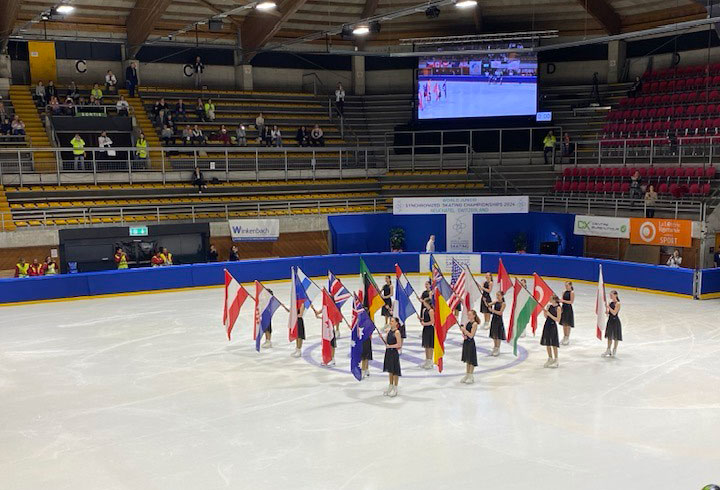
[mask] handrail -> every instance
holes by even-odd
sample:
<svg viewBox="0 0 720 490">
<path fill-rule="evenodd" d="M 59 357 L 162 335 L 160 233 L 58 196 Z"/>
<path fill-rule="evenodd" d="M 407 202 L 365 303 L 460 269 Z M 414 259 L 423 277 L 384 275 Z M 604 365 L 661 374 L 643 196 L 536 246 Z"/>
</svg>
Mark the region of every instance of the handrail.
<svg viewBox="0 0 720 490">
<path fill-rule="evenodd" d="M 530 196 L 530 205 L 540 206 L 540 211 L 544 211 L 546 206 L 562 206 L 567 214 L 571 208 L 583 208 L 588 215 L 592 215 L 592 208 L 613 209 L 613 216 L 619 216 L 619 210 L 630 210 L 641 211 L 645 216 L 646 208 L 643 200 L 629 198 L 588 196 L 584 197 L 576 196 Z M 680 213 L 698 213 L 698 221 L 704 221 L 704 202 L 691 200 L 657 199 L 654 210 L 670 212 L 677 219 Z M 642 200 L 642 208 L 634 205 Z"/>
<path fill-rule="evenodd" d="M 326 93 L 328 91 L 325 85 L 319 77 L 315 71 L 310 73 L 306 73 L 302 75 L 301 85 L 304 91 L 305 82 L 305 78 L 311 76 L 314 78 L 313 83 L 313 95 L 317 95 L 317 86 L 315 83 L 316 80 Z"/>
<path fill-rule="evenodd" d="M 48 116 L 67 117 L 90 117 L 88 116 L 78 116 L 78 108 L 95 109 L 102 109 L 101 114 L 109 115 L 109 111 L 120 112 L 116 104 L 75 104 L 71 105 L 63 104 L 59 104 L 59 108 L 64 114 L 53 114 L 53 107 L 49 104 L 45 104 L 44 111 Z M 134 115 L 134 110 L 132 106 L 128 105 L 127 110 L 129 116 Z M 98 110 L 93 111 L 89 110 L 90 111 L 81 111 L 83 114 L 100 113 Z M 63 112 L 71 108 L 74 114 L 70 115 Z"/>
</svg>

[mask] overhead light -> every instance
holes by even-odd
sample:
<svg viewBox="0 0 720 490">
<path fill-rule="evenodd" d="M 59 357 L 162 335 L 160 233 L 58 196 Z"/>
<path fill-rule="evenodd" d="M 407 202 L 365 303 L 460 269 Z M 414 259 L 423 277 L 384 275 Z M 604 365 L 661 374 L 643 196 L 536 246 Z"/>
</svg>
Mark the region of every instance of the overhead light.
<svg viewBox="0 0 720 490">
<path fill-rule="evenodd" d="M 469 8 L 476 7 L 477 5 L 477 0 L 460 0 L 455 3 L 456 8 Z"/>
<path fill-rule="evenodd" d="M 425 14 L 427 18 L 432 19 L 439 17 L 440 13 L 440 9 L 436 6 L 431 6 L 425 10 Z"/>
<path fill-rule="evenodd" d="M 40 14 L 40 19 L 44 21 L 48 21 L 49 20 L 51 16 L 50 12 L 44 12 Z"/>
<path fill-rule="evenodd" d="M 359 25 L 355 27 L 354 26 L 353 32 L 352 30 L 353 35 L 359 35 L 359 36 L 363 35 L 367 35 L 370 31 L 370 29 L 368 25 Z"/>
<path fill-rule="evenodd" d="M 276 4 L 275 2 L 270 0 L 266 0 L 259 3 L 255 6 L 256 9 L 265 11 L 270 10 L 276 8 Z"/>
<path fill-rule="evenodd" d="M 57 7 L 56 11 L 61 14 L 68 14 L 74 11 L 75 9 L 76 8 L 71 5 L 61 5 Z"/>
</svg>

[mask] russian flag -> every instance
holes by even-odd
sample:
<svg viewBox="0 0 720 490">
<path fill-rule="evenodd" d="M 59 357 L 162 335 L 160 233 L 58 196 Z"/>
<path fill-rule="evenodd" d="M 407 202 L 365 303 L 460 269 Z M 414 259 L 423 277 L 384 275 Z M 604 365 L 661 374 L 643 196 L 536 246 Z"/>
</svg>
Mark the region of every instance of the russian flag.
<svg viewBox="0 0 720 490">
<path fill-rule="evenodd" d="M 263 335 L 270 325 L 272 317 L 275 312 L 282 304 L 256 279 L 255 284 L 256 293 L 255 300 L 254 329 L 254 338 L 256 345 L 256 350 L 260 351 L 260 342 Z"/>
<path fill-rule="evenodd" d="M 318 294 L 320 294 L 321 290 L 302 270 L 300 267 L 296 267 L 296 275 L 306 294 L 305 307 L 306 308 L 310 307 L 311 303 Z"/>
</svg>

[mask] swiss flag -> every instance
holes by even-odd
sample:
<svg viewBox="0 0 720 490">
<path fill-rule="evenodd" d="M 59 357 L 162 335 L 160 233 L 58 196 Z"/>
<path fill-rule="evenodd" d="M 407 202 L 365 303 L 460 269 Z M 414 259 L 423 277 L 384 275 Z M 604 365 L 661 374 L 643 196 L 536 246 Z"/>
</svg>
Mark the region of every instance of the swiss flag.
<svg viewBox="0 0 720 490">
<path fill-rule="evenodd" d="M 533 275 L 534 280 L 533 289 L 533 297 L 538 303 L 532 313 L 531 324 L 533 335 L 535 334 L 537 327 L 537 320 L 538 316 L 549 302 L 553 294 L 552 290 L 540 276 L 536 272 Z"/>
<path fill-rule="evenodd" d="M 247 291 L 241 284 L 236 281 L 229 271 L 225 270 L 225 296 L 223 314 L 223 324 L 227 332 L 228 340 L 231 338 L 231 332 L 238 317 L 243 304 L 249 295 Z"/>
</svg>

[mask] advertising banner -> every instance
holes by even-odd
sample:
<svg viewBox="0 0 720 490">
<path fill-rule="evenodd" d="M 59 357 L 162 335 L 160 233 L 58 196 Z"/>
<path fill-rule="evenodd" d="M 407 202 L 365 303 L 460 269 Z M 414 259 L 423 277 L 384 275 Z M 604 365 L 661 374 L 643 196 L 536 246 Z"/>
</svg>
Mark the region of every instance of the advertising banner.
<svg viewBox="0 0 720 490">
<path fill-rule="evenodd" d="M 280 226 L 278 219 L 239 219 L 237 220 L 229 220 L 229 224 L 231 235 L 233 241 L 274 241 L 278 239 Z"/>
<path fill-rule="evenodd" d="M 692 243 L 692 221 L 688 220 L 658 219 L 642 218 L 630 218 L 630 243 L 632 244 L 683 247 L 690 247 Z"/>
<path fill-rule="evenodd" d="M 630 218 L 625 218 L 598 216 L 593 216 L 575 215 L 574 233 L 577 235 L 594 236 L 614 238 L 630 238 Z"/>
</svg>

